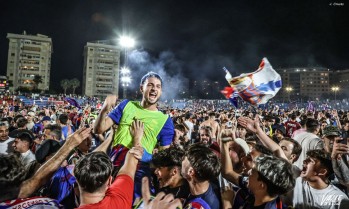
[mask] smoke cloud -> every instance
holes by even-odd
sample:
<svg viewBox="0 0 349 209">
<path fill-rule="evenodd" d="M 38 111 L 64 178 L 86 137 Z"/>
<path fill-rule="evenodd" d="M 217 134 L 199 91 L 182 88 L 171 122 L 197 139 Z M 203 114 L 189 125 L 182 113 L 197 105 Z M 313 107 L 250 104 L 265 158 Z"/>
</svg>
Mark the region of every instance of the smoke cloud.
<svg viewBox="0 0 349 209">
<path fill-rule="evenodd" d="M 158 57 L 153 57 L 147 52 L 143 50 L 135 50 L 128 54 L 128 64 L 131 69 L 132 79 L 133 81 L 130 87 L 131 91 L 135 92 L 139 92 L 140 81 L 143 75 L 151 71 L 158 73 L 162 77 L 163 81 L 163 89 L 162 93 L 161 100 L 168 100 L 172 99 L 181 98 L 188 91 L 189 87 L 189 83 L 187 78 L 182 75 L 182 63 L 176 59 L 175 55 L 170 51 L 165 51 L 160 53 Z"/>
</svg>

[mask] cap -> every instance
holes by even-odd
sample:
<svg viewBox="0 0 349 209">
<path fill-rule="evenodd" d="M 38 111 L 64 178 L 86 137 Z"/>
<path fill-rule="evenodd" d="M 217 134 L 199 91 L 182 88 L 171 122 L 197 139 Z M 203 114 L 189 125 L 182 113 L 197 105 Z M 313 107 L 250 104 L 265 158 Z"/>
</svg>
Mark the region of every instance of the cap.
<svg viewBox="0 0 349 209">
<path fill-rule="evenodd" d="M 45 162 L 47 156 L 48 156 L 58 151 L 61 147 L 61 146 L 58 141 L 50 139 L 46 140 L 44 140 L 40 147 L 37 150 L 35 154 L 36 160 L 41 164 Z"/>
<path fill-rule="evenodd" d="M 323 131 L 323 137 L 330 136 L 340 136 L 340 132 L 338 128 L 338 127 L 330 125 L 328 126 L 326 126 Z"/>
<path fill-rule="evenodd" d="M 275 125 L 275 130 L 280 130 L 278 131 L 282 132 L 282 133 L 285 137 L 286 133 L 286 130 L 284 126 L 282 125 L 277 125 L 276 127 Z"/>
<path fill-rule="evenodd" d="M 245 140 L 240 138 L 237 138 L 233 141 L 242 147 L 245 152 L 245 154 L 248 154 L 250 151 L 249 147 Z"/>
<path fill-rule="evenodd" d="M 48 116 L 44 116 L 41 121 L 41 122 L 46 121 L 51 121 L 51 118 Z"/>
<path fill-rule="evenodd" d="M 16 129 L 9 133 L 9 136 L 13 138 L 18 138 L 22 140 L 26 140 L 30 142 L 32 142 L 35 138 L 32 132 L 28 130 L 24 129 Z"/>
<path fill-rule="evenodd" d="M 35 113 L 33 112 L 28 112 L 27 115 L 34 117 L 35 117 Z"/>
</svg>

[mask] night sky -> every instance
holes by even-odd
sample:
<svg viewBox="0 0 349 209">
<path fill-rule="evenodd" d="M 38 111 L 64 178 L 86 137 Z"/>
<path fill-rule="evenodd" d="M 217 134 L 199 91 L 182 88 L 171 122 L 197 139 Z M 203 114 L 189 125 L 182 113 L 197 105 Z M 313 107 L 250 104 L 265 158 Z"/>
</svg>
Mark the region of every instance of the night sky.
<svg viewBox="0 0 349 209">
<path fill-rule="evenodd" d="M 275 69 L 287 67 L 324 67 L 332 69 L 349 69 L 349 20 L 348 5 L 343 1 L 323 1 L 319 0 L 307 1 L 291 1 L 269 0 L 261 1 L 243 0 L 239 1 L 227 0 L 185 0 L 126 0 L 122 1 L 112 0 L 105 1 L 101 0 L 6 0 L 1 2 L 0 13 L 0 75 L 6 75 L 8 44 L 7 33 L 15 33 L 19 34 L 26 30 L 27 34 L 45 34 L 53 39 L 53 48 L 51 74 L 51 88 L 59 90 L 59 80 L 75 78 L 82 79 L 83 63 L 83 49 L 87 41 L 116 39 L 120 35 L 126 33 L 133 36 L 138 42 L 134 52 L 130 52 L 130 65 L 134 67 L 133 74 L 141 74 L 138 59 L 140 54 L 147 56 L 147 61 L 152 62 L 152 66 L 161 66 L 165 72 L 172 76 L 179 75 L 190 80 L 197 79 L 221 80 L 223 85 L 224 74 L 222 69 L 224 65 L 235 75 L 256 70 L 262 58 L 267 57 Z"/>
</svg>

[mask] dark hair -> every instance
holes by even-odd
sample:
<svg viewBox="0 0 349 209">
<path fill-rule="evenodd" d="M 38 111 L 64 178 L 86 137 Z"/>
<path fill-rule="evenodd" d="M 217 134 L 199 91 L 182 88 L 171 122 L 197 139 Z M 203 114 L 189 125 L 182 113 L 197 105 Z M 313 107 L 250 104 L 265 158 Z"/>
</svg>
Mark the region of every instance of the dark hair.
<svg viewBox="0 0 349 209">
<path fill-rule="evenodd" d="M 23 118 L 19 118 L 16 123 L 18 128 L 22 128 L 26 126 L 28 122 L 28 120 L 26 118 L 22 117 Z"/>
<path fill-rule="evenodd" d="M 256 151 L 257 151 L 265 155 L 273 155 L 273 152 L 269 149 L 263 145 L 262 144 L 258 144 L 258 142 L 254 147 Z"/>
<path fill-rule="evenodd" d="M 153 165 L 156 167 L 171 167 L 176 166 L 181 167 L 181 164 L 183 160 L 185 153 L 182 149 L 176 146 L 172 146 L 167 149 L 161 151 L 153 155 L 152 160 Z"/>
<path fill-rule="evenodd" d="M 319 123 L 316 119 L 308 118 L 306 122 L 306 130 L 309 132 L 313 132 L 318 128 L 319 124 Z"/>
<path fill-rule="evenodd" d="M 160 75 L 154 72 L 151 71 L 149 72 L 142 77 L 141 80 L 140 85 L 143 85 L 148 78 L 153 77 L 154 77 L 160 80 L 161 82 L 161 86 L 163 83 L 163 81 Z"/>
<path fill-rule="evenodd" d="M 68 119 L 68 115 L 63 113 L 64 114 L 60 114 L 58 120 L 59 118 L 60 123 L 64 124 L 65 125 L 66 125 L 69 118 Z"/>
<path fill-rule="evenodd" d="M 17 198 L 17 197 L 19 193 L 19 188 L 20 184 L 24 181 L 26 175 L 26 171 L 25 168 L 18 157 L 14 154 L 0 154 L 0 187 L 2 188 L 0 191 L 0 201 L 11 200 Z"/>
<path fill-rule="evenodd" d="M 328 171 L 326 176 L 328 177 L 334 173 L 332 165 L 331 155 L 324 150 L 311 150 L 307 151 L 306 155 L 309 157 L 317 159 L 320 162 L 321 166 L 325 167 L 327 170 Z"/>
<path fill-rule="evenodd" d="M 61 139 L 62 135 L 62 130 L 61 126 L 60 126 L 57 124 L 47 124 L 49 125 L 45 126 L 45 129 L 47 129 L 51 131 L 51 134 L 54 134 L 57 138 L 57 140 Z"/>
<path fill-rule="evenodd" d="M 259 175 L 258 180 L 263 181 L 267 186 L 267 192 L 271 197 L 278 195 L 284 194 L 293 189 L 295 185 L 295 180 L 293 176 L 292 165 L 287 160 L 273 156 L 263 155 L 256 158 L 255 163 L 255 168 Z"/>
<path fill-rule="evenodd" d="M 74 170 L 74 174 L 79 185 L 82 190 L 91 193 L 98 191 L 106 182 L 111 175 L 113 168 L 112 163 L 109 157 L 103 152 L 93 152 L 80 159 L 75 166 Z"/>
<path fill-rule="evenodd" d="M 297 141 L 293 139 L 288 137 L 285 137 L 281 140 L 285 140 L 292 143 L 293 145 L 293 149 L 291 154 L 295 154 L 296 155 L 296 159 L 295 159 L 296 161 L 299 157 L 302 151 L 302 147 Z"/>
<path fill-rule="evenodd" d="M 188 159 L 195 172 L 195 176 L 197 180 L 201 181 L 205 181 L 210 180 L 216 178 L 219 174 L 221 168 L 221 164 L 220 161 L 215 153 L 209 148 L 205 145 L 200 143 L 195 143 L 190 146 L 186 152 L 186 156 Z"/>
</svg>

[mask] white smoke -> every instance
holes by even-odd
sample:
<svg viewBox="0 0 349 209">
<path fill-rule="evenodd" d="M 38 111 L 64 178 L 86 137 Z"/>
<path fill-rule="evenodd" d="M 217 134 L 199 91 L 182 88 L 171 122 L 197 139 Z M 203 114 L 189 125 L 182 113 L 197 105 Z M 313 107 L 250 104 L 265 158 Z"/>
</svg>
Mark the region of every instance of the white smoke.
<svg viewBox="0 0 349 209">
<path fill-rule="evenodd" d="M 151 71 L 158 73 L 162 77 L 163 81 L 163 89 L 162 93 L 161 100 L 169 100 L 183 97 L 189 89 L 189 84 L 188 79 L 182 76 L 182 66 L 181 62 L 179 62 L 171 51 L 165 51 L 160 53 L 158 58 L 152 56 L 146 51 L 135 50 L 130 52 L 128 56 L 128 64 L 131 70 L 131 74 L 133 81 L 130 90 L 139 92 L 140 81 L 143 75 Z"/>
</svg>

